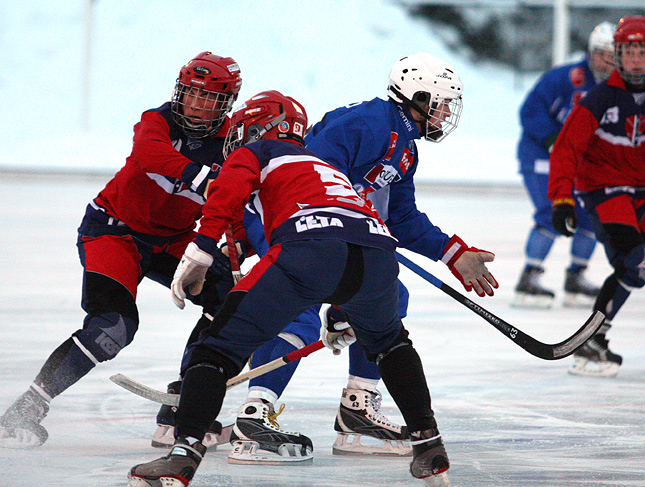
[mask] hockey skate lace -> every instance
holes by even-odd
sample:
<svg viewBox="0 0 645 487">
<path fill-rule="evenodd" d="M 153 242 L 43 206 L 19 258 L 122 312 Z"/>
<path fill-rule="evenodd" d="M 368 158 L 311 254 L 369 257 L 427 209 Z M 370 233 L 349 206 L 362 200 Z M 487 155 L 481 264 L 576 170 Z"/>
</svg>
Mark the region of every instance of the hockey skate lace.
<svg viewBox="0 0 645 487">
<path fill-rule="evenodd" d="M 267 418 L 271 426 L 276 429 L 280 431 L 282 431 L 281 427 L 277 421 L 277 417 L 282 413 L 285 408 L 285 404 L 283 402 L 276 413 L 276 411 L 271 412 L 267 412 Z"/>
<path fill-rule="evenodd" d="M 370 416 L 378 423 L 380 423 L 390 427 L 395 427 L 395 425 L 382 413 L 380 408 L 382 400 L 382 396 L 379 391 L 374 391 L 376 392 L 370 393 L 369 402 L 371 407 L 368 411 L 371 409 Z"/>
</svg>

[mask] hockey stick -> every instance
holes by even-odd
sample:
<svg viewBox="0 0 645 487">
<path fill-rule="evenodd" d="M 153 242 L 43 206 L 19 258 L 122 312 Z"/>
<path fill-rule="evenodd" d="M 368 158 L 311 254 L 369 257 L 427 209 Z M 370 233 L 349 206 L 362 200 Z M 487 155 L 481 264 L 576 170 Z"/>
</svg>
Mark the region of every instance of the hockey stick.
<svg viewBox="0 0 645 487">
<path fill-rule="evenodd" d="M 512 340 L 519 346 L 531 354 L 545 360 L 555 360 L 564 358 L 572 354 L 597 332 L 605 320 L 604 314 L 596 310 L 577 331 L 564 341 L 554 344 L 547 344 L 539 341 L 523 332 L 472 301 L 449 286 L 436 277 L 396 251 L 396 256 L 398 261 L 416 274 L 430 283 L 483 318 L 508 338 Z"/>
<path fill-rule="evenodd" d="M 229 225 L 226 231 L 226 239 L 229 256 L 232 272 L 234 283 L 237 284 L 242 277 L 239 260 L 238 258 L 237 247 L 234 239 L 232 225 Z"/>
<path fill-rule="evenodd" d="M 227 381 L 227 390 L 238 385 L 295 361 L 323 348 L 325 348 L 321 340 L 294 351 L 268 363 L 250 370 L 246 373 L 240 374 L 232 378 Z M 109 378 L 114 383 L 133 393 L 151 401 L 172 406 L 177 406 L 179 402 L 179 394 L 166 393 L 137 382 L 130 378 L 122 374 L 115 374 Z"/>
</svg>

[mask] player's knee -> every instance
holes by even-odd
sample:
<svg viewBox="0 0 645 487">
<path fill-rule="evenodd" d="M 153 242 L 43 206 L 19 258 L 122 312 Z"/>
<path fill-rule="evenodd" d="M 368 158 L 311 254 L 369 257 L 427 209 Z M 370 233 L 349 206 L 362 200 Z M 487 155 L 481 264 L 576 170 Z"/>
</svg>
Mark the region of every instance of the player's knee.
<svg viewBox="0 0 645 487">
<path fill-rule="evenodd" d="M 185 375 L 191 369 L 197 367 L 213 367 L 221 371 L 227 380 L 239 374 L 242 368 L 236 362 L 222 354 L 203 345 L 197 345 L 190 355 L 188 363 L 182 366 L 182 375 Z"/>
<path fill-rule="evenodd" d="M 109 312 L 98 315 L 88 315 L 85 320 L 84 328 L 75 333 L 73 337 L 74 341 L 89 358 L 95 362 L 102 362 L 113 359 L 122 349 L 132 342 L 138 327 L 138 321 L 131 317 L 125 316 L 116 312 Z"/>
<path fill-rule="evenodd" d="M 619 276 L 619 280 L 626 285 L 633 288 L 642 288 L 645 284 L 645 246 L 639 245 L 630 250 L 623 262 L 624 269 L 623 270 L 622 275 Z"/>
<path fill-rule="evenodd" d="M 394 340 L 388 347 L 388 348 L 379 353 L 374 353 L 366 352 L 366 355 L 369 361 L 376 362 L 377 365 L 396 350 L 402 347 L 411 346 L 412 342 L 409 338 L 409 334 L 407 330 L 403 327 L 401 327 L 400 332 Z"/>
<path fill-rule="evenodd" d="M 610 223 L 603 226 L 609 237 L 609 243 L 619 253 L 626 255 L 635 248 L 643 245 L 643 236 L 634 226 L 616 223 Z"/>
</svg>

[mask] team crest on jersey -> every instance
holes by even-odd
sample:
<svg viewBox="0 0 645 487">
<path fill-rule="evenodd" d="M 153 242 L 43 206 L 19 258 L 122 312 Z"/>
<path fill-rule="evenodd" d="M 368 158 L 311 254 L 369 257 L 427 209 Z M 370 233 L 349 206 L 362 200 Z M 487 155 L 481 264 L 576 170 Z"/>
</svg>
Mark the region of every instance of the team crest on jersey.
<svg viewBox="0 0 645 487">
<path fill-rule="evenodd" d="M 405 148 L 403 151 L 400 163 L 400 168 L 404 175 L 408 170 L 412 162 L 412 158 L 410 156 L 410 152 L 408 148 Z"/>
<path fill-rule="evenodd" d="M 627 136 L 634 145 L 637 146 L 642 142 L 643 136 L 645 133 L 645 115 L 637 114 L 626 118 L 625 127 Z"/>
<path fill-rule="evenodd" d="M 576 68 L 571 69 L 569 73 L 570 80 L 574 88 L 578 88 L 582 87 L 585 83 L 586 76 L 583 68 L 579 67 L 574 67 Z"/>
<path fill-rule="evenodd" d="M 619 121 L 619 106 L 614 106 L 607 109 L 603 115 L 599 123 L 600 125 L 607 124 L 613 124 Z"/>
<path fill-rule="evenodd" d="M 382 164 L 373 167 L 364 177 L 370 184 L 384 187 L 401 179 L 399 174 L 395 167 L 391 165 L 386 165 Z"/>
<path fill-rule="evenodd" d="M 201 148 L 203 144 L 202 141 L 198 140 L 189 139 L 187 144 L 189 149 L 191 150 L 195 150 Z"/>
</svg>

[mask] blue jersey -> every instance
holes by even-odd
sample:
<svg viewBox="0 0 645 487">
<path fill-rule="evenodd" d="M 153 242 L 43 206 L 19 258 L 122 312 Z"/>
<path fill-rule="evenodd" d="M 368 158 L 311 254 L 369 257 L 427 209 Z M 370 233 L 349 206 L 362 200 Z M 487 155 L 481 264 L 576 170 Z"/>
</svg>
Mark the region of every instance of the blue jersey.
<svg viewBox="0 0 645 487">
<path fill-rule="evenodd" d="M 520 121 L 522 128 L 522 134 L 518 147 L 518 158 L 520 162 L 520 173 L 526 173 L 549 174 L 549 150 L 563 126 L 566 119 L 573 108 L 596 83 L 586 58 L 583 61 L 556 67 L 544 73 L 533 89 L 527 96 L 520 110 Z"/>
<path fill-rule="evenodd" d="M 322 120 L 316 124 L 305 138 L 306 147 L 347 175 L 353 187 L 362 197 L 371 201 L 392 234 L 398 241 L 398 246 L 414 251 L 436 261 L 441 258 L 450 237 L 438 227 L 432 224 L 428 217 L 417 209 L 415 199 L 415 189 L 413 179 L 418 164 L 418 154 L 415 140 L 421 137 L 410 114 L 397 103 L 376 98 L 369 101 L 338 108 L 326 114 Z"/>
</svg>

